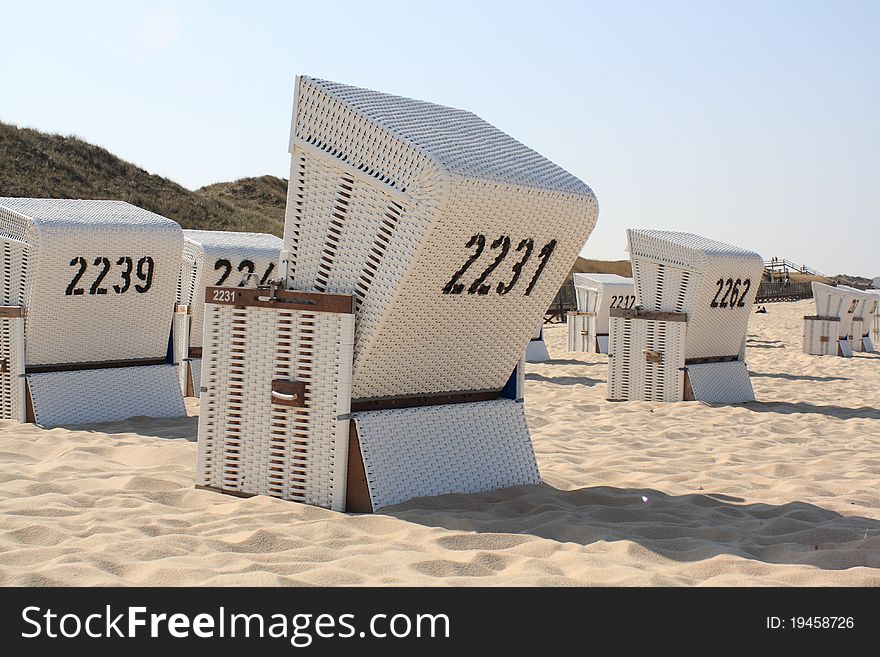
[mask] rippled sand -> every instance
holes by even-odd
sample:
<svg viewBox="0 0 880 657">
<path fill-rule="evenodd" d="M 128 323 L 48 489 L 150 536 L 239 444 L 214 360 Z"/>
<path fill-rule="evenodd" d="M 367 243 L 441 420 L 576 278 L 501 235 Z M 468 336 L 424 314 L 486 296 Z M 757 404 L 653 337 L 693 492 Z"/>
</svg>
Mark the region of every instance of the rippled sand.
<svg viewBox="0 0 880 657">
<path fill-rule="evenodd" d="M 801 354 L 801 317 L 812 309 L 809 302 L 768 305 L 769 315 L 753 315 L 748 356 L 758 402 L 733 408 L 700 404 L 611 403 L 604 400 L 608 357 L 565 353 L 565 327 L 545 331 L 553 362 L 528 367 L 526 408 L 545 484 L 486 494 L 419 499 L 372 516 L 352 516 L 266 498 L 239 499 L 194 489 L 196 417 L 173 420 L 139 419 L 97 426 L 47 430 L 0 420 L 0 583 L 10 585 L 234 585 L 478 584 L 483 585 L 691 585 L 832 584 L 880 586 L 880 355 L 858 355 L 850 360 Z M 189 399 L 189 413 L 197 413 L 197 403 Z"/>
</svg>

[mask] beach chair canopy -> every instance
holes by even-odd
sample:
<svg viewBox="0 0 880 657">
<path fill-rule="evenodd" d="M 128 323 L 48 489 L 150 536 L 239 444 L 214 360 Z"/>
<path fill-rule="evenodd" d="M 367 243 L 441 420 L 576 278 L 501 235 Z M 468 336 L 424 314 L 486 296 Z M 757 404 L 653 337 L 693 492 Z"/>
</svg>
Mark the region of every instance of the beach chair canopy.
<svg viewBox="0 0 880 657">
<path fill-rule="evenodd" d="M 353 387 L 354 399 L 503 388 L 596 221 L 598 209 L 592 190 L 574 176 L 469 112 L 302 76 L 297 82 L 290 147 L 292 160 L 283 254 L 289 288 L 355 294 L 357 306 Z"/>
<path fill-rule="evenodd" d="M 634 280 L 614 274 L 575 273 L 573 277 L 579 312 L 596 312 L 596 331 L 601 334 L 608 334 L 610 308 L 632 309 L 635 305 L 636 299 L 634 289 Z"/>
<path fill-rule="evenodd" d="M 190 306 L 192 318 L 191 347 L 201 347 L 204 312 L 205 292 L 206 287 L 223 286 L 254 287 L 267 284 L 279 278 L 278 263 L 283 240 L 271 234 L 224 231 L 187 230 L 183 230 L 184 238 L 183 256 L 178 293 L 178 304 Z"/>
<path fill-rule="evenodd" d="M 168 417 L 185 414 L 175 366 L 168 362 L 168 347 L 183 245 L 182 229 L 176 222 L 121 201 L 0 198 L 0 243 L 2 247 L 2 291 L 4 310 L 2 346 L 9 369 L 0 376 L 2 416 L 52 426 L 112 420 L 141 415 Z"/>
<path fill-rule="evenodd" d="M 4 248 L 3 304 L 23 306 L 25 321 L 26 365 L 38 365 L 152 359 L 166 355 L 183 243 L 182 231 L 177 222 L 121 201 L 0 198 L 0 235 Z"/>
<path fill-rule="evenodd" d="M 868 296 L 856 289 L 843 286 L 831 286 L 814 280 L 811 285 L 816 306 L 818 317 L 824 317 L 835 318 L 839 320 L 838 329 L 840 339 L 846 339 L 850 334 L 854 317 L 858 316 L 857 311 L 867 303 Z"/>
<path fill-rule="evenodd" d="M 763 261 L 760 255 L 752 251 L 688 233 L 651 230 L 631 229 L 627 231 L 638 306 L 648 311 L 686 313 L 687 317 L 687 337 L 685 355 L 686 360 L 737 356 L 742 354 L 753 305 L 762 279 Z"/>
</svg>

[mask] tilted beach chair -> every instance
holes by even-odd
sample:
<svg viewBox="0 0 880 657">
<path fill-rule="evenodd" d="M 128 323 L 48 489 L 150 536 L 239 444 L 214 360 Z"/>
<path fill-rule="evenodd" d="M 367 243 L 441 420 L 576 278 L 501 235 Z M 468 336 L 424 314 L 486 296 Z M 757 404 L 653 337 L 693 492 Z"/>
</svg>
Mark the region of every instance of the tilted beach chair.
<svg viewBox="0 0 880 657">
<path fill-rule="evenodd" d="M 818 315 L 804 317 L 804 353 L 815 355 L 837 355 L 845 357 L 852 357 L 852 345 L 851 336 L 854 319 L 860 306 L 864 306 L 866 302 L 862 294 L 857 290 L 843 286 L 831 286 L 814 280 L 811 284 Z"/>
<path fill-rule="evenodd" d="M 635 283 L 636 303 L 634 309 L 611 309 L 610 314 L 610 333 L 608 398 L 613 400 L 672 401 L 695 400 L 713 403 L 738 403 L 755 400 L 745 361 L 745 347 L 749 319 L 763 273 L 763 260 L 757 253 L 687 233 L 629 229 L 627 233 Z"/>
<path fill-rule="evenodd" d="M 264 494 L 340 510 L 371 511 L 418 496 L 484 491 L 541 481 L 522 406 L 522 355 L 597 219 L 596 199 L 586 184 L 469 112 L 301 76 L 297 79 L 290 146 L 292 161 L 281 268 L 286 290 L 207 289 L 197 484 L 235 494 Z"/>
<path fill-rule="evenodd" d="M 550 355 L 544 340 L 543 329 L 543 320 L 542 325 L 538 326 L 527 346 L 524 359 L 528 362 L 538 363 L 550 360 Z"/>
<path fill-rule="evenodd" d="M 2 287 L 0 394 L 3 417 L 51 426 L 97 422 L 141 415 L 162 417 L 185 415 L 176 369 L 168 357 L 170 331 L 183 239 L 178 223 L 121 201 L 0 198 L 0 240 L 3 272 Z"/>
<path fill-rule="evenodd" d="M 174 338 L 174 361 L 179 367 L 181 386 L 185 396 L 199 396 L 205 299 L 205 289 L 214 286 L 234 286 L 255 288 L 280 278 L 278 263 L 283 240 L 271 234 L 221 231 L 184 230 L 184 246 L 173 332 Z"/>
<path fill-rule="evenodd" d="M 578 307 L 577 311 L 569 312 L 567 317 L 568 331 L 568 351 L 573 352 L 608 353 L 609 319 L 611 309 L 631 309 L 635 307 L 636 298 L 633 279 L 612 274 L 576 273 L 573 275 Z"/>
</svg>

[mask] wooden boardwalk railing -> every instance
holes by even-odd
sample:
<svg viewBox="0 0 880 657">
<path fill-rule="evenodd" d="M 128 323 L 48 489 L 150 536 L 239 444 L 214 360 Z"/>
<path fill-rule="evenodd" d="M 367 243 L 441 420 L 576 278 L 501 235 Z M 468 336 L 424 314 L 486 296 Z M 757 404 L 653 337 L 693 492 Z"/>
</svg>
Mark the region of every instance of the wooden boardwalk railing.
<svg viewBox="0 0 880 657">
<path fill-rule="evenodd" d="M 544 324 L 563 323 L 567 322 L 567 312 L 577 310 L 577 301 L 575 292 L 573 282 L 569 281 L 562 286 L 544 316 Z"/>
<path fill-rule="evenodd" d="M 763 281 L 760 286 L 757 294 L 756 303 L 762 303 L 786 301 L 793 301 L 812 298 L 812 288 L 810 282 Z"/>
</svg>

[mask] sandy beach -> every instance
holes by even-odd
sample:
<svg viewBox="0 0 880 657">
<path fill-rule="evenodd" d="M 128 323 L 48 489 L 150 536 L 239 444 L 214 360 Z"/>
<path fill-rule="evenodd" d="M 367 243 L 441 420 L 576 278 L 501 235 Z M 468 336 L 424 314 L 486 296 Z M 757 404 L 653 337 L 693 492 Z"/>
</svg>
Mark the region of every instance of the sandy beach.
<svg viewBox="0 0 880 657">
<path fill-rule="evenodd" d="M 194 489 L 198 401 L 187 400 L 190 417 L 171 420 L 136 419 L 100 425 L 49 430 L 0 421 L 0 585 L 880 585 L 880 354 L 857 354 L 852 360 L 801 354 L 802 315 L 812 312 L 812 301 L 768 305 L 769 314 L 752 316 L 747 355 L 758 402 L 734 407 L 606 401 L 607 356 L 565 353 L 565 326 L 548 327 L 545 335 L 553 361 L 527 368 L 526 410 L 545 484 L 477 495 L 459 495 L 415 500 L 371 516 L 352 516 L 268 498 L 239 499 Z"/>
</svg>

